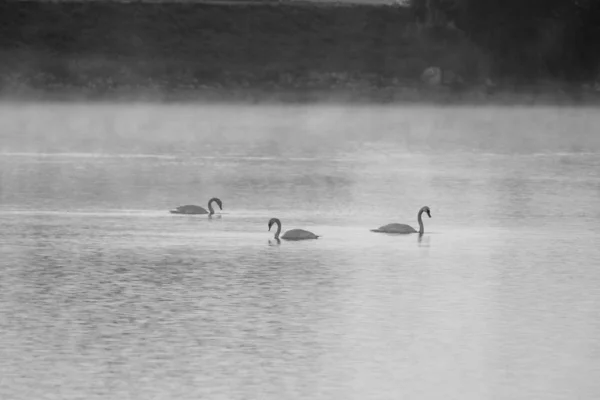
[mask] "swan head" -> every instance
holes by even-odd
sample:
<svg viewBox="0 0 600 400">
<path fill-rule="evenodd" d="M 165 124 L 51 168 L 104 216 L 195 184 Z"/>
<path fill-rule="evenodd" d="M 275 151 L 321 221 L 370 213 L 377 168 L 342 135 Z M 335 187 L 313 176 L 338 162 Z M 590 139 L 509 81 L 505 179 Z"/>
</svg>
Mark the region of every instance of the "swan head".
<svg viewBox="0 0 600 400">
<path fill-rule="evenodd" d="M 219 206 L 220 210 L 222 210 L 223 209 L 222 202 L 220 199 L 215 197 L 216 198 L 212 198 L 209 202 L 209 203 L 213 201 Z"/>
<path fill-rule="evenodd" d="M 277 223 L 280 221 L 276 218 L 271 218 L 268 223 L 268 228 L 269 232 L 271 228 L 272 226 L 272 225 Z"/>
<path fill-rule="evenodd" d="M 425 212 L 428 216 L 430 219 L 431 217 L 431 212 L 429 207 L 428 206 L 424 206 L 421 210 L 421 212 Z"/>
</svg>

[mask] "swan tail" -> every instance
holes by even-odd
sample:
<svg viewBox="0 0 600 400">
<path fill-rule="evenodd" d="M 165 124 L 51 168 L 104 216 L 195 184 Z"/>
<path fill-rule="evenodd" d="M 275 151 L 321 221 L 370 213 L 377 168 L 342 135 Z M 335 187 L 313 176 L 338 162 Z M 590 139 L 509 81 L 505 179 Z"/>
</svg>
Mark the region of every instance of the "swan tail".
<svg viewBox="0 0 600 400">
<path fill-rule="evenodd" d="M 372 229 L 369 231 L 374 232 L 383 232 L 381 230 L 377 229 Z"/>
<path fill-rule="evenodd" d="M 175 209 L 171 210 L 168 211 L 172 214 L 181 214 L 183 213 L 179 210 Z"/>
</svg>

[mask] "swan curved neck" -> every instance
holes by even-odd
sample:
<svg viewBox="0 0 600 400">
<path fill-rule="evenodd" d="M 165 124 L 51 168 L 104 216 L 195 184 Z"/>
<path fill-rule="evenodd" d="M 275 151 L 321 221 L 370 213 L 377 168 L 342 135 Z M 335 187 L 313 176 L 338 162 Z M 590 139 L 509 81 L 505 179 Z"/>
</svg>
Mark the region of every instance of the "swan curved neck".
<svg viewBox="0 0 600 400">
<path fill-rule="evenodd" d="M 274 221 L 277 225 L 277 230 L 274 237 L 275 239 L 279 240 L 279 236 L 281 232 L 282 227 L 281 226 L 281 222 L 277 219 Z"/>
<path fill-rule="evenodd" d="M 213 215 L 214 214 L 214 210 L 212 206 L 212 203 L 216 200 L 212 199 L 211 199 L 208 204 L 209 214 L 209 215 Z"/>
<path fill-rule="evenodd" d="M 420 210 L 418 213 L 418 218 L 419 230 L 419 234 L 423 234 L 424 232 L 424 227 L 422 219 L 423 210 Z"/>
</svg>

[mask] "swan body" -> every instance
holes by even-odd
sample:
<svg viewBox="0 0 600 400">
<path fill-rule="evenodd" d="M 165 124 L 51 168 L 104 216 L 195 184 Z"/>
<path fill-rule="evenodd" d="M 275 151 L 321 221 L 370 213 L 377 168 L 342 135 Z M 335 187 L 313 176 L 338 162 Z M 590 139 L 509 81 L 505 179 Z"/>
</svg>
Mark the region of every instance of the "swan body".
<svg viewBox="0 0 600 400">
<path fill-rule="evenodd" d="M 175 214 L 207 214 L 212 215 L 215 213 L 211 203 L 215 202 L 222 211 L 223 208 L 221 199 L 215 197 L 210 199 L 208 203 L 208 211 L 201 206 L 193 205 L 188 205 L 180 206 L 170 211 L 170 213 Z"/>
<path fill-rule="evenodd" d="M 291 229 L 293 230 L 286 231 L 281 237 L 282 239 L 291 240 L 317 239 L 319 236 L 309 231 L 308 231 L 301 229 Z"/>
<path fill-rule="evenodd" d="M 392 223 L 390 224 L 385 225 L 371 231 L 376 232 L 381 232 L 390 233 L 405 234 L 415 233 L 419 232 L 409 225 L 404 224 Z"/>
<path fill-rule="evenodd" d="M 301 229 L 293 229 L 285 232 L 281 237 L 281 239 L 288 240 L 298 240 L 317 239 L 319 236 L 309 231 Z M 281 221 L 277 218 L 271 218 L 268 224 L 269 232 L 273 224 L 276 224 L 278 228 L 274 236 L 276 240 L 279 240 L 281 231 Z"/>
<path fill-rule="evenodd" d="M 425 206 L 420 209 L 418 213 L 418 217 L 419 231 L 408 225 L 395 223 L 385 225 L 380 227 L 376 229 L 370 230 L 373 232 L 389 233 L 400 234 L 408 234 L 415 233 L 424 234 L 424 227 L 422 219 L 422 214 L 425 212 L 431 219 L 431 212 L 429 206 Z"/>
</svg>

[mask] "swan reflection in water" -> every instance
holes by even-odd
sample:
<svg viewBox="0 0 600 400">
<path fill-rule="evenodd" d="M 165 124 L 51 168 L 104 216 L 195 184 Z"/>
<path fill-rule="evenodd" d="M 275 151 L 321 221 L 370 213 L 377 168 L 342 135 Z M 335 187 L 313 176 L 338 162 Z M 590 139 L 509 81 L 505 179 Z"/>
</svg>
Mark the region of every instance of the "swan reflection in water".
<svg viewBox="0 0 600 400">
<path fill-rule="evenodd" d="M 280 238 L 286 240 L 300 240 L 317 239 L 319 236 L 311 232 L 301 229 L 293 229 L 285 232 Z M 278 218 L 270 218 L 268 225 L 268 230 L 270 231 L 273 224 L 276 224 L 278 228 L 274 236 L 274 239 L 279 240 L 280 235 L 282 227 L 281 222 Z"/>
<path fill-rule="evenodd" d="M 424 227 L 422 219 L 422 214 L 425 212 L 431 219 L 431 212 L 429 206 L 424 206 L 419 210 L 417 220 L 418 218 L 419 231 L 415 230 L 414 228 L 409 225 L 403 224 L 393 223 L 382 226 L 376 229 L 370 230 L 373 232 L 389 233 L 398 234 L 406 234 L 419 233 L 421 236 L 424 232 Z"/>
<path fill-rule="evenodd" d="M 418 246 L 421 247 L 430 247 L 430 243 L 431 237 L 428 235 L 423 242 L 423 234 L 419 234 L 418 237 Z"/>
<path fill-rule="evenodd" d="M 211 204 L 214 202 L 219 206 L 220 210 L 223 210 L 223 203 L 219 198 L 213 197 L 208 202 L 208 211 L 204 208 L 200 206 L 194 205 L 189 205 L 179 206 L 169 212 L 175 214 L 209 214 L 210 218 L 215 212 Z"/>
<path fill-rule="evenodd" d="M 273 239 L 274 240 L 269 239 L 268 242 L 269 246 L 279 246 L 281 244 L 281 240 L 277 238 Z"/>
</svg>

